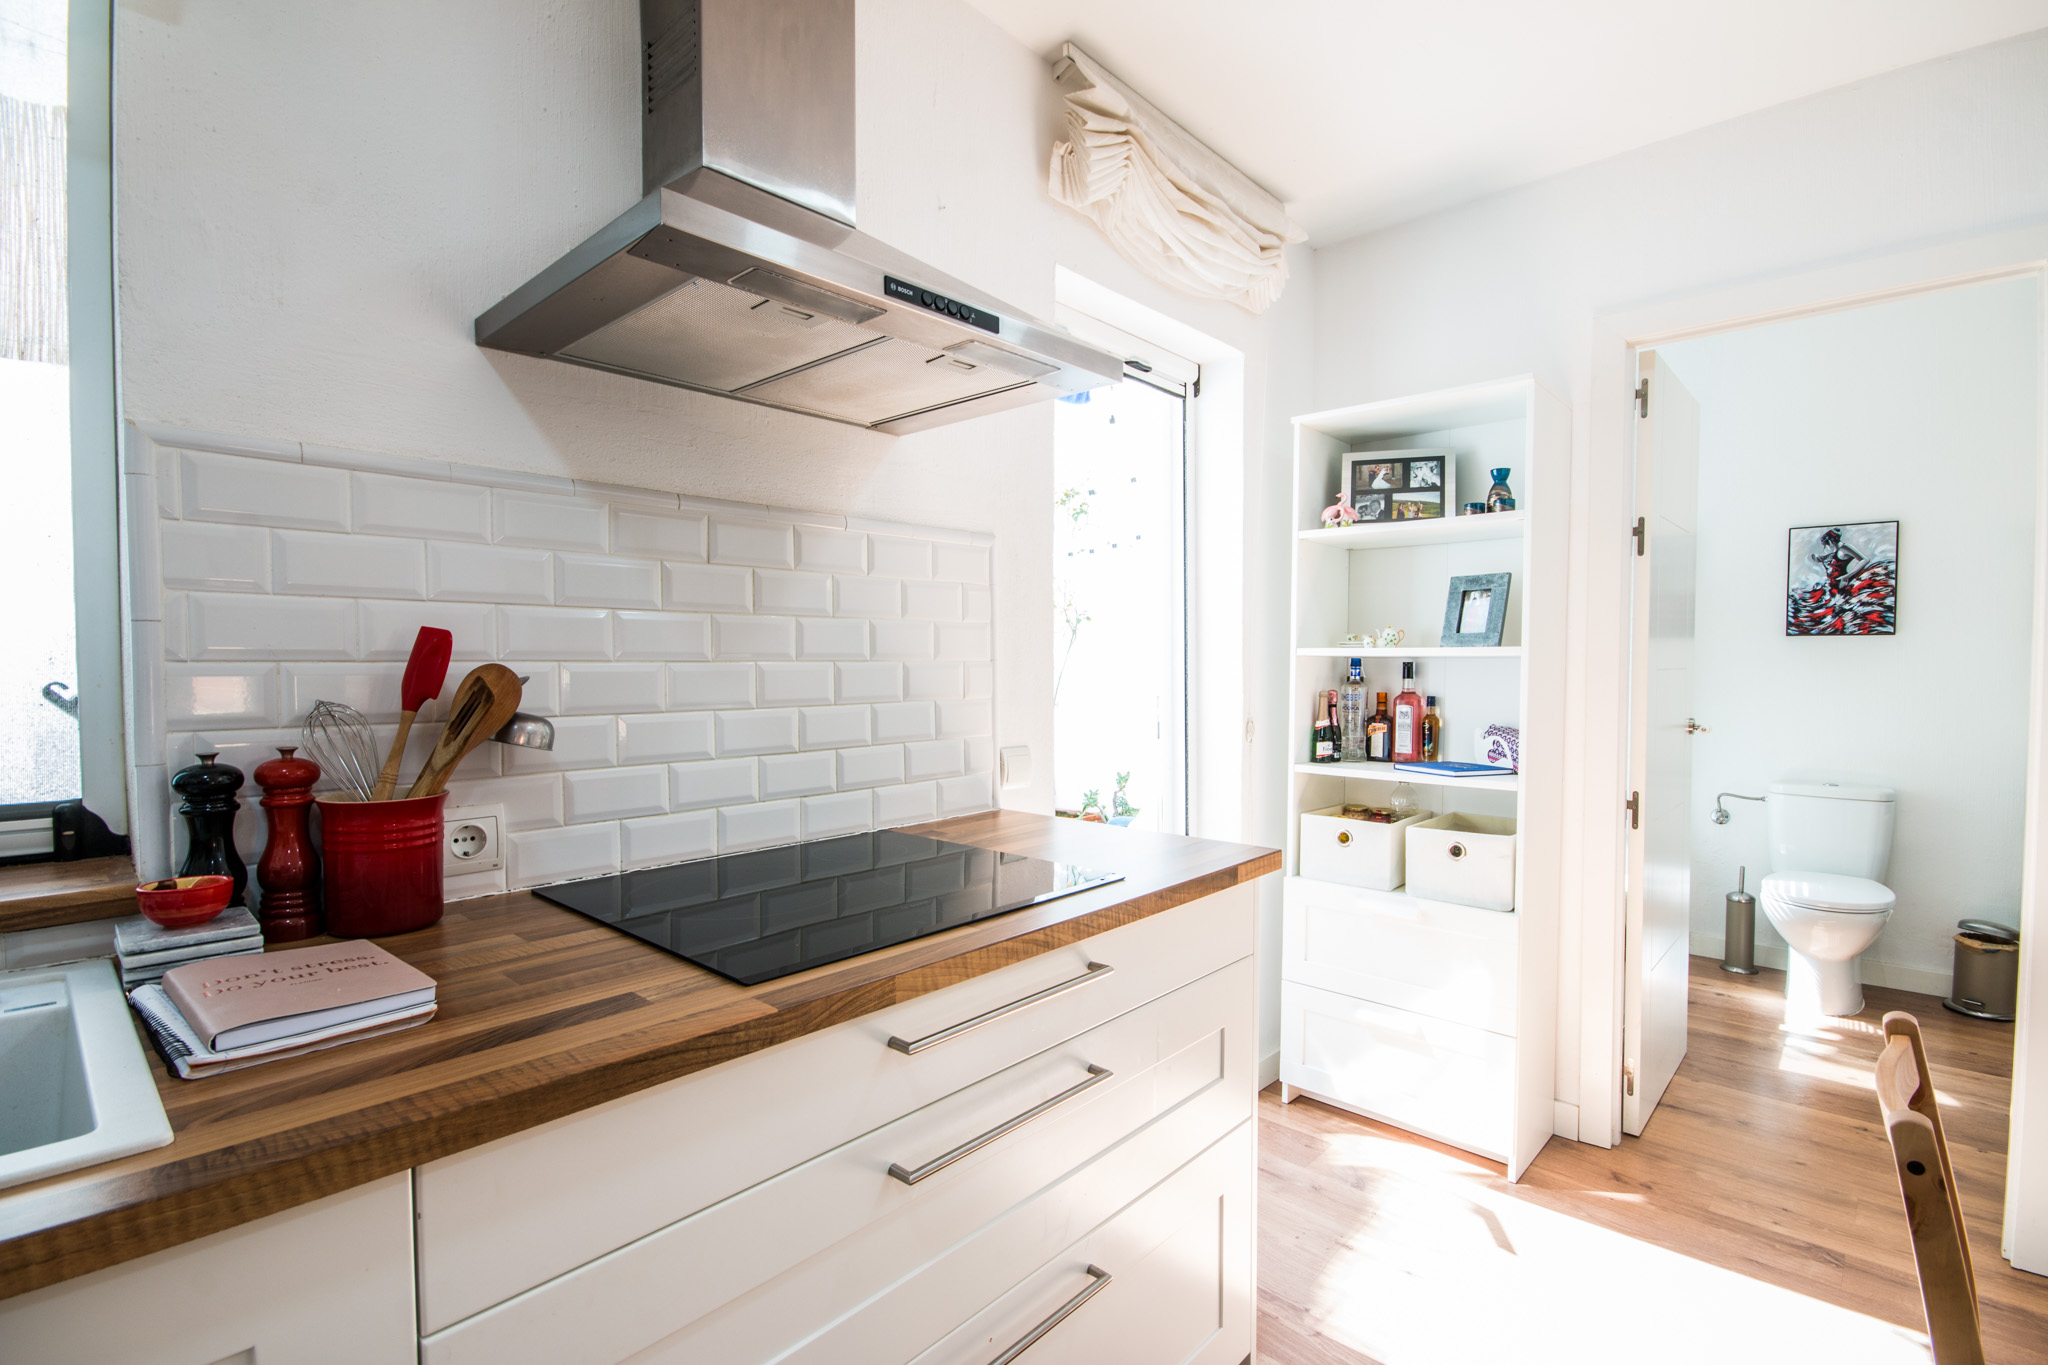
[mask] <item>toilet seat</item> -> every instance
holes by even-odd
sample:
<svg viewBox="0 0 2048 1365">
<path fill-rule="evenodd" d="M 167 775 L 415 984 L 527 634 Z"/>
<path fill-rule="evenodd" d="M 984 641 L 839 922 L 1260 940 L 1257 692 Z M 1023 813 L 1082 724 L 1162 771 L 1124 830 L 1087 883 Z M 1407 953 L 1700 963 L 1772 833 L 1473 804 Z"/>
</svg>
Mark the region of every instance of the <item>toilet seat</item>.
<svg viewBox="0 0 2048 1365">
<path fill-rule="evenodd" d="M 1790 871 L 1768 874 L 1760 885 L 1760 900 L 1785 907 L 1843 914 L 1883 914 L 1895 909 L 1896 893 L 1882 884 L 1870 879 L 1830 873 Z"/>
</svg>

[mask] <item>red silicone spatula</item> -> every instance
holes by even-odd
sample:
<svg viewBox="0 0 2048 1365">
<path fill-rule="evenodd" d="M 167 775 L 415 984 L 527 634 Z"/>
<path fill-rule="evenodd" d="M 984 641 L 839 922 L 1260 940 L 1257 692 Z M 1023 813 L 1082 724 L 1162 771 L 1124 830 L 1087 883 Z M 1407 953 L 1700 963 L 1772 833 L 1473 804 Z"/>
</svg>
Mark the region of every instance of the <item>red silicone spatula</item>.
<svg viewBox="0 0 2048 1365">
<path fill-rule="evenodd" d="M 405 745 L 417 712 L 426 701 L 437 697 L 445 682 L 452 651 L 452 634 L 444 629 L 421 626 L 411 651 L 401 685 L 402 708 L 398 732 L 372 792 L 372 800 L 390 800 L 393 796 Z"/>
</svg>

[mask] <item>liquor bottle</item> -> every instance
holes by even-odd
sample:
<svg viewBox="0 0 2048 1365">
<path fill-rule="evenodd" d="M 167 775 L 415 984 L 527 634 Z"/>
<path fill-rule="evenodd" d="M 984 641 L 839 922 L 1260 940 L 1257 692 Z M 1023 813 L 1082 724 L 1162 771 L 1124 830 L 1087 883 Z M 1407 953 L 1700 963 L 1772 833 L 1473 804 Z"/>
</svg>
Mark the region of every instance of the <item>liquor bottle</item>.
<svg viewBox="0 0 2048 1365">
<path fill-rule="evenodd" d="M 1312 746 L 1311 763 L 1335 763 L 1339 761 L 1339 736 L 1334 714 L 1338 694 L 1333 690 L 1318 693 L 1316 723 L 1312 733 Z"/>
<path fill-rule="evenodd" d="M 1422 749 L 1423 761 L 1436 762 L 1442 760 L 1442 721 L 1436 709 L 1436 697 L 1432 694 L 1426 698 L 1426 707 L 1422 720 Z"/>
<path fill-rule="evenodd" d="M 1348 678 L 1338 691 L 1338 720 L 1340 732 L 1340 753 L 1343 762 L 1365 761 L 1366 694 L 1362 677 L 1362 660 L 1354 657 L 1350 662 Z"/>
<path fill-rule="evenodd" d="M 1415 662 L 1403 662 L 1401 690 L 1395 699 L 1392 726 L 1392 748 L 1394 762 L 1416 762 L 1422 759 L 1422 723 L 1424 712 L 1423 699 L 1415 689 Z"/>
<path fill-rule="evenodd" d="M 1374 762 L 1391 762 L 1391 733 L 1392 723 L 1387 704 L 1388 694 L 1380 691 L 1377 695 L 1377 709 L 1367 724 L 1367 745 L 1366 760 Z"/>
</svg>

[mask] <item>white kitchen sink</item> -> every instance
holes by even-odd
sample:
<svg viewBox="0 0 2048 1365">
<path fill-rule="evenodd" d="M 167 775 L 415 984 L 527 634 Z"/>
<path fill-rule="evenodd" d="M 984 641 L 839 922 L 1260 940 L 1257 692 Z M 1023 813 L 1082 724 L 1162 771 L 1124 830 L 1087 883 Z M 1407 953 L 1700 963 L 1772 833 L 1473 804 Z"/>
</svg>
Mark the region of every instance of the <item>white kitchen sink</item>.
<svg viewBox="0 0 2048 1365">
<path fill-rule="evenodd" d="M 173 1135 L 110 959 L 93 960 L 0 973 L 0 1189 L 169 1144 Z"/>
</svg>

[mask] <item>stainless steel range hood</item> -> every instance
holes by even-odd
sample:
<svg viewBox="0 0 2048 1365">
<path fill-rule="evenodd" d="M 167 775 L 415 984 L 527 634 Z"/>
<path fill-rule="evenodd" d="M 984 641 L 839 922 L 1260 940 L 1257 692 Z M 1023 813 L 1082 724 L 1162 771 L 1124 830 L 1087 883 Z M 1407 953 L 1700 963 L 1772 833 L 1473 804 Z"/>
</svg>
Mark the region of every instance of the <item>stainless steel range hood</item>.
<svg viewBox="0 0 2048 1365">
<path fill-rule="evenodd" d="M 642 0 L 643 170 L 647 193 L 638 204 L 476 320 L 476 340 L 481 346 L 575 363 L 894 433 L 913 431 L 1117 381 L 1122 361 L 854 231 L 854 0 Z"/>
</svg>

